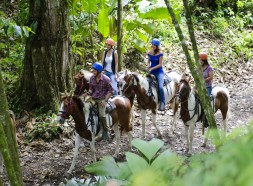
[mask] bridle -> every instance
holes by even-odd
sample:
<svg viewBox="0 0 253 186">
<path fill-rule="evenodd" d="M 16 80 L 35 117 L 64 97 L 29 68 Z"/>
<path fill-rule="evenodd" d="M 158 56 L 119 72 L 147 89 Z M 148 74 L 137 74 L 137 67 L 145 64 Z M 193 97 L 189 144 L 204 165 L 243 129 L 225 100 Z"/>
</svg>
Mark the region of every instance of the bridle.
<svg viewBox="0 0 253 186">
<path fill-rule="evenodd" d="M 190 96 L 191 89 L 189 85 L 187 86 L 185 87 L 187 87 L 187 91 L 186 91 L 183 93 L 181 93 L 181 86 L 179 86 L 179 90 L 177 92 L 175 96 L 176 97 L 180 100 L 181 104 L 186 102 L 186 100 L 187 102 Z M 182 98 L 186 97 L 184 96 L 188 97 L 184 100 L 182 100 Z M 180 84 L 184 83 L 185 85 L 185 82 L 183 82 Z"/>
<path fill-rule="evenodd" d="M 73 104 L 73 102 L 72 98 L 71 98 L 67 105 L 67 106 L 66 110 L 60 110 L 57 115 L 58 116 L 65 118 L 63 119 L 69 119 L 67 118 L 70 117 L 65 114 L 69 112 L 68 111 L 72 108 Z"/>
</svg>

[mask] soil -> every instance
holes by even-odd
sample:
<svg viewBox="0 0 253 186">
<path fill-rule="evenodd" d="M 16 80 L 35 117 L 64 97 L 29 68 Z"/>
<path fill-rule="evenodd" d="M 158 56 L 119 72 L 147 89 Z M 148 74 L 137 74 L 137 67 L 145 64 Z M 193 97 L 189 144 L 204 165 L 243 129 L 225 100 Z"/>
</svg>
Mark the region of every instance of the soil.
<svg viewBox="0 0 253 186">
<path fill-rule="evenodd" d="M 57 186 L 59 185 L 69 178 L 66 173 L 70 166 L 72 160 L 74 143 L 72 137 L 67 137 L 63 134 L 60 139 L 56 139 L 51 142 L 35 141 L 29 144 L 25 144 L 19 145 L 20 160 L 23 171 L 24 182 L 26 186 Z M 253 114 L 253 66 L 251 62 L 240 66 L 235 73 L 229 72 L 220 72 L 220 76 L 226 79 L 225 83 L 230 92 L 230 117 L 228 121 L 228 134 L 232 132 L 234 129 L 246 126 L 252 118 Z M 162 133 L 162 139 L 164 142 L 166 147 L 179 154 L 185 156 L 185 149 L 186 145 L 185 141 L 184 128 L 182 121 L 178 118 L 175 134 L 171 135 L 170 130 L 172 118 L 170 115 L 171 111 L 169 109 L 164 113 L 158 113 L 157 119 L 157 123 Z M 84 170 L 84 166 L 92 162 L 91 154 L 87 143 L 83 143 L 81 148 L 79 150 L 79 154 L 76 166 L 72 176 L 78 178 L 84 178 L 89 176 Z M 201 124 L 197 123 L 194 135 L 193 148 L 193 153 L 210 153 L 215 151 L 215 150 L 210 139 L 206 148 L 201 147 L 204 137 L 202 134 Z M 111 140 L 108 142 L 102 141 L 96 143 L 97 157 L 100 158 L 106 155 L 112 155 L 114 152 L 115 145 Z M 135 116 L 133 124 L 134 127 L 133 138 L 140 138 L 141 134 L 141 121 L 139 109 L 135 109 Z M 146 123 L 146 136 L 145 140 L 150 140 L 156 137 L 156 131 L 151 122 L 151 115 L 148 111 Z M 124 161 L 124 154 L 127 150 L 127 140 L 126 136 L 123 136 L 120 148 L 120 155 L 117 161 Z M 221 122 L 221 115 L 219 112 L 215 114 L 219 130 L 222 129 Z M 4 178 L 6 182 L 6 174 Z"/>
</svg>

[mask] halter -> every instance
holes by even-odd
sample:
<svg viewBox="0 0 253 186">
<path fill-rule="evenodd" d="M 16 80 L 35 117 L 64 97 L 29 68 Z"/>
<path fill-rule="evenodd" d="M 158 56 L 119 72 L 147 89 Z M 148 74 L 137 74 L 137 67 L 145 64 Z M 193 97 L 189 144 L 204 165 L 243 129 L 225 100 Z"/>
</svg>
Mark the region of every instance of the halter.
<svg viewBox="0 0 253 186">
<path fill-rule="evenodd" d="M 73 106 L 73 103 L 72 98 L 71 98 L 67 105 L 67 106 L 66 110 L 60 110 L 58 114 L 56 115 L 59 116 L 60 116 L 64 118 L 64 119 L 68 118 L 66 115 L 67 111 Z M 75 115 L 75 113 L 72 114 Z"/>
</svg>

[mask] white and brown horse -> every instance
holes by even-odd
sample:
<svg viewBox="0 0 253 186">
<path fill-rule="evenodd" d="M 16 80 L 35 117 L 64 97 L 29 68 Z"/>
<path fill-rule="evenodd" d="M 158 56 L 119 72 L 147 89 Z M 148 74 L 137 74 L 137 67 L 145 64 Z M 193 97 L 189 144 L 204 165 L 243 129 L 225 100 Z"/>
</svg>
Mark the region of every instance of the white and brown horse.
<svg viewBox="0 0 253 186">
<path fill-rule="evenodd" d="M 99 130 L 99 118 L 97 115 L 97 111 L 94 105 L 93 101 L 87 101 L 87 99 L 83 102 L 80 97 L 74 96 L 65 95 L 61 97 L 62 101 L 60 109 L 58 115 L 58 122 L 62 123 L 71 115 L 75 122 L 75 147 L 73 160 L 70 169 L 69 168 L 68 173 L 72 172 L 75 166 L 77 157 L 78 155 L 78 151 L 82 138 L 89 141 L 92 153 L 93 160 L 96 161 L 95 148 L 95 137 Z M 115 153 L 114 156 L 117 156 L 119 153 L 120 137 L 120 132 L 124 131 L 128 134 L 129 146 L 130 148 L 130 143 L 132 139 L 132 126 L 130 122 L 130 117 L 131 105 L 129 99 L 125 97 L 120 96 L 116 96 L 108 100 L 111 102 L 117 107 L 106 116 L 107 120 L 107 124 L 112 127 L 115 133 L 116 143 Z"/>
<path fill-rule="evenodd" d="M 74 77 L 75 87 L 74 94 L 78 96 L 79 96 L 88 91 L 89 89 L 89 81 L 91 77 L 93 74 L 90 72 L 86 70 L 81 69 L 79 73 L 77 73 Z"/>
<path fill-rule="evenodd" d="M 134 73 L 129 73 L 131 74 L 126 74 L 124 78 L 123 94 L 127 97 L 132 97 L 130 96 L 136 95 L 138 104 L 141 109 L 142 127 L 142 138 L 145 138 L 145 131 L 146 111 L 147 109 L 151 110 L 152 114 L 152 123 L 153 125 L 156 129 L 158 133 L 158 138 L 162 137 L 160 130 L 157 126 L 156 123 L 156 118 L 158 101 L 158 97 L 157 90 L 155 87 L 151 86 L 150 85 L 147 78 L 140 75 L 138 75 Z M 173 78 L 169 77 L 171 81 L 167 84 L 164 87 L 165 102 L 168 103 L 174 96 L 176 92 L 177 86 L 177 80 L 175 79 L 181 78 L 181 76 L 175 72 L 178 76 L 176 78 L 175 74 L 172 74 L 172 77 Z M 176 113 L 175 105 L 171 104 L 174 114 L 174 120 L 176 116 L 175 111 Z"/>
<path fill-rule="evenodd" d="M 179 104 L 180 103 L 181 103 L 181 107 L 180 114 L 182 120 L 183 120 L 185 127 L 185 131 L 186 141 L 187 145 L 186 152 L 190 154 L 192 153 L 192 145 L 195 126 L 197 121 L 199 121 L 203 119 L 203 115 L 201 103 L 196 94 L 196 90 L 191 88 L 189 84 L 190 78 L 183 78 L 185 79 L 181 79 L 175 101 Z M 218 110 L 220 110 L 222 115 L 223 120 L 224 132 L 226 135 L 227 125 L 227 120 L 229 108 L 229 92 L 227 88 L 219 86 L 215 86 L 212 90 L 212 94 L 213 98 L 211 104 L 214 110 L 214 114 Z M 204 144 L 201 146 L 206 146 L 207 138 L 209 131 L 208 131 L 204 141 Z"/>
</svg>

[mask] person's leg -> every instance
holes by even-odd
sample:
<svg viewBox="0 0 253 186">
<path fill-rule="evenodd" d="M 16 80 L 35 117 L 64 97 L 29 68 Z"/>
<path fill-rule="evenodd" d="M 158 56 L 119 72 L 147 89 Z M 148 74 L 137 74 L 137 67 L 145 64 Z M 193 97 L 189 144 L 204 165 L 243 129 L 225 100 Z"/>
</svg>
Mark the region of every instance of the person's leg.
<svg viewBox="0 0 253 186">
<path fill-rule="evenodd" d="M 207 87 L 208 96 L 210 97 L 212 91 L 212 87 Z"/>
<path fill-rule="evenodd" d="M 160 109 L 161 111 L 165 110 L 165 99 L 163 86 L 164 82 L 164 73 L 160 73 L 156 75 L 156 76 L 158 82 L 158 86 L 160 98 L 160 103 L 161 101 L 160 105 Z"/>
<path fill-rule="evenodd" d="M 105 72 L 106 75 L 111 79 L 113 88 L 114 90 L 114 95 L 117 95 L 118 93 L 117 82 L 115 78 L 115 75 L 113 73 L 109 72 Z"/>
<path fill-rule="evenodd" d="M 108 126 L 107 124 L 105 115 L 106 107 L 102 107 L 100 103 L 102 100 L 101 98 L 100 100 L 96 100 L 97 106 L 98 104 L 99 119 L 101 123 L 103 130 L 102 136 L 102 140 L 107 140 L 109 139 L 108 132 Z M 99 138 L 98 140 L 100 140 Z"/>
</svg>

